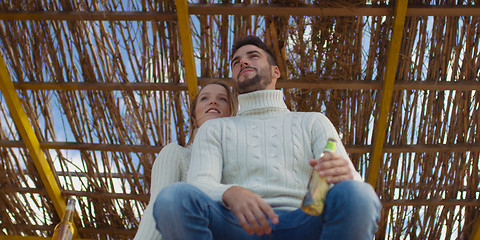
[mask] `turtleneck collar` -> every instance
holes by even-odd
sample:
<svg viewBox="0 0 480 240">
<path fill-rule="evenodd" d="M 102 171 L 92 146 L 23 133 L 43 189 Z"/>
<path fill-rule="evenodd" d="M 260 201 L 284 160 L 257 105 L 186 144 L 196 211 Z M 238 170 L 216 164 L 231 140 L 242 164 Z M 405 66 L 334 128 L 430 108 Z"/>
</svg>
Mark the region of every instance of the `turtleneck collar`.
<svg viewBox="0 0 480 240">
<path fill-rule="evenodd" d="M 282 91 L 278 90 L 263 90 L 239 95 L 238 98 L 240 108 L 237 115 L 249 115 L 254 114 L 260 112 L 266 113 L 267 112 L 278 112 L 289 111 L 283 99 L 284 96 Z"/>
</svg>

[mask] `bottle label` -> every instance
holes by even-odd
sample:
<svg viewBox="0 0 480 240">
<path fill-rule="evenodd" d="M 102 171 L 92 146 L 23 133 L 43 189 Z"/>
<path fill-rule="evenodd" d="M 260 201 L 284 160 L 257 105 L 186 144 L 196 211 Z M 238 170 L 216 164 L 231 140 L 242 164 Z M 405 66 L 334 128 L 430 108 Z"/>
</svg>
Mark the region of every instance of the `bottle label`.
<svg viewBox="0 0 480 240">
<path fill-rule="evenodd" d="M 301 209 L 307 214 L 316 216 L 321 214 L 323 210 L 325 200 L 328 192 L 331 186 L 327 183 L 325 178 L 319 176 L 316 171 L 312 170 L 312 173 L 307 188 L 307 192 L 303 200 Z M 334 152 L 336 148 L 336 143 L 335 139 L 329 138 L 324 151 Z"/>
</svg>

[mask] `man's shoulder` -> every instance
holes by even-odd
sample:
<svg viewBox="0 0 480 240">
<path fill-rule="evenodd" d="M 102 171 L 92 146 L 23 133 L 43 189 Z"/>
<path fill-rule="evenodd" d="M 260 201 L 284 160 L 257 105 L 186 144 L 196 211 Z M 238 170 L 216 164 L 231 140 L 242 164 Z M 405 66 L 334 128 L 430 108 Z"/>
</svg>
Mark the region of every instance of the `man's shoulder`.
<svg viewBox="0 0 480 240">
<path fill-rule="evenodd" d="M 292 119 L 296 119 L 301 122 L 302 125 L 309 126 L 320 124 L 322 125 L 331 123 L 330 119 L 327 116 L 320 112 L 291 112 Z"/>
<path fill-rule="evenodd" d="M 219 130 L 223 128 L 230 122 L 231 122 L 233 117 L 224 117 L 222 118 L 210 119 L 204 122 L 200 127 L 198 131 L 201 132 L 206 131 Z"/>
<path fill-rule="evenodd" d="M 201 127 L 208 126 L 218 126 L 225 123 L 226 122 L 230 121 L 233 117 L 221 117 L 223 118 L 218 118 L 210 119 L 204 122 Z"/>
<path fill-rule="evenodd" d="M 324 118 L 326 117 L 323 113 L 319 112 L 290 112 L 289 114 L 295 117 L 313 118 Z"/>
</svg>

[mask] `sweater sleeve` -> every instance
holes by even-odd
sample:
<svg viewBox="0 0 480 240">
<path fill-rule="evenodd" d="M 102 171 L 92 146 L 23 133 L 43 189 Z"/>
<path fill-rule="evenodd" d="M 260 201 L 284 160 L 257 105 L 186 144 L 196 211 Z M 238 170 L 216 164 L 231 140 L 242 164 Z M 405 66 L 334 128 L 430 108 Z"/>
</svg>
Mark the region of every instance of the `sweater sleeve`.
<svg viewBox="0 0 480 240">
<path fill-rule="evenodd" d="M 324 115 L 316 112 L 312 121 L 312 150 L 313 148 L 315 158 L 319 158 L 323 152 L 328 139 L 329 138 L 333 138 L 337 141 L 336 148 L 336 154 L 340 155 L 347 159 L 352 172 L 354 176 L 354 180 L 363 181 L 362 177 L 360 175 L 356 170 L 353 165 L 339 136 L 335 128 L 329 119 Z"/>
<path fill-rule="evenodd" d="M 161 150 L 153 164 L 151 175 L 152 176 L 150 192 L 150 199 L 149 203 L 144 211 L 138 230 L 133 240 L 161 240 L 160 232 L 156 228 L 156 224 L 153 215 L 153 208 L 155 200 L 159 192 L 166 186 L 170 184 L 181 180 L 181 159 L 185 154 L 183 153 L 186 149 L 174 143 L 170 143 Z"/>
<path fill-rule="evenodd" d="M 222 197 L 224 192 L 233 185 L 221 184 L 223 166 L 222 149 L 222 125 L 221 119 L 213 119 L 205 122 L 198 130 L 192 147 L 191 162 L 187 177 L 187 182 L 201 189 L 204 193 L 215 201 L 222 202 Z"/>
</svg>

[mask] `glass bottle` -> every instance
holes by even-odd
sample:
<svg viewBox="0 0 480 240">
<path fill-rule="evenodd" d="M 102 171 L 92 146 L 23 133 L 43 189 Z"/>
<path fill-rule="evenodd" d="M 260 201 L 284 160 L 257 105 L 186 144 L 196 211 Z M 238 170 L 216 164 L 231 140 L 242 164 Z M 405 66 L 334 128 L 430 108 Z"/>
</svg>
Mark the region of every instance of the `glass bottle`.
<svg viewBox="0 0 480 240">
<path fill-rule="evenodd" d="M 307 187 L 307 192 L 303 199 L 301 209 L 306 213 L 310 215 L 318 216 L 322 213 L 326 196 L 331 186 L 329 185 L 324 177 L 320 177 L 316 171 L 312 169 L 312 173 Z M 332 138 L 329 138 L 324 151 L 327 152 L 335 152 L 336 146 L 336 140 Z"/>
<path fill-rule="evenodd" d="M 60 223 L 56 225 L 52 239 L 53 240 L 71 240 L 73 237 L 74 231 L 73 222 L 73 218 L 75 211 L 76 200 L 75 199 L 71 197 L 69 199 L 67 203 L 66 210 Z"/>
</svg>

